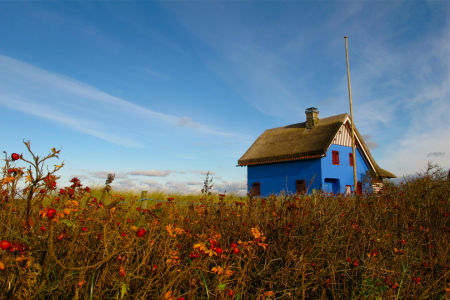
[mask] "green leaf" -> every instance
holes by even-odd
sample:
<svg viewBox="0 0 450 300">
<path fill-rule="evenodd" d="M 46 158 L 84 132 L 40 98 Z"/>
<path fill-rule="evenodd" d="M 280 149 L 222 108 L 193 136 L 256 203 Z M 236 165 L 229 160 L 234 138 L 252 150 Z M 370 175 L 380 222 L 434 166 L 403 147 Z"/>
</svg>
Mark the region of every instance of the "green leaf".
<svg viewBox="0 0 450 300">
<path fill-rule="evenodd" d="M 121 284 L 121 292 L 120 290 L 121 299 L 127 294 L 128 290 L 128 289 L 127 285 L 123 282 Z"/>
<path fill-rule="evenodd" d="M 73 227 L 75 224 L 69 220 L 65 219 L 61 221 L 59 221 L 69 227 Z"/>
<path fill-rule="evenodd" d="M 221 291 L 225 289 L 226 288 L 226 284 L 218 284 L 217 287 L 218 290 Z"/>
</svg>

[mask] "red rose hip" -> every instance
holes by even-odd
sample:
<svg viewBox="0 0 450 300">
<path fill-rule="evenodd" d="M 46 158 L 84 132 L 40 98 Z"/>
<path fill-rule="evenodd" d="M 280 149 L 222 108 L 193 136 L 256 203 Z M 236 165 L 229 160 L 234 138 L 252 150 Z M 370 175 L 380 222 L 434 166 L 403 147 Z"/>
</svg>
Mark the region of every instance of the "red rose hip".
<svg viewBox="0 0 450 300">
<path fill-rule="evenodd" d="M 14 154 L 11 154 L 11 159 L 14 161 L 19 159 L 20 157 L 20 155 L 16 153 L 12 153 Z"/>
<path fill-rule="evenodd" d="M 146 230 L 143 228 L 139 228 L 137 231 L 137 235 L 138 237 L 142 237 L 146 234 Z"/>
<path fill-rule="evenodd" d="M 56 213 L 56 210 L 52 208 L 48 209 L 46 212 L 46 216 L 49 218 L 53 218 Z"/>
<path fill-rule="evenodd" d="M 4 250 L 6 250 L 11 247 L 11 243 L 9 241 L 3 240 L 0 243 L 0 248 Z"/>
</svg>

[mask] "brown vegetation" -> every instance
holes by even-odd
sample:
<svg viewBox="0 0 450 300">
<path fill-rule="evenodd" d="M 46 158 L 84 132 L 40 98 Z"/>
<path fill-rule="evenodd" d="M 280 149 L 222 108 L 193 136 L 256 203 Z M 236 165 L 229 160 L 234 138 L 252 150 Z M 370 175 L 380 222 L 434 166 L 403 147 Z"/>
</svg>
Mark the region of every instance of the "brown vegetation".
<svg viewBox="0 0 450 300">
<path fill-rule="evenodd" d="M 450 295 L 450 258 L 448 249 L 450 233 L 450 186 L 444 171 L 435 166 L 397 186 L 387 186 L 385 194 L 356 197 L 317 195 L 270 197 L 266 199 L 202 194 L 195 200 L 203 205 L 182 205 L 175 202 L 192 202 L 193 196 L 166 196 L 168 202 L 153 202 L 144 210 L 135 196 L 115 194 L 110 190 L 113 176 L 105 190 L 93 193 L 76 178 L 72 179 L 70 187 L 56 188 L 56 177 L 29 182 L 23 189 L 16 184 L 28 173 L 14 164 L 25 161 L 20 158 L 16 161 L 7 156 L 0 188 L 0 299 L 261 299 L 447 299 Z M 31 195 L 32 199 L 29 212 L 25 195 Z"/>
</svg>

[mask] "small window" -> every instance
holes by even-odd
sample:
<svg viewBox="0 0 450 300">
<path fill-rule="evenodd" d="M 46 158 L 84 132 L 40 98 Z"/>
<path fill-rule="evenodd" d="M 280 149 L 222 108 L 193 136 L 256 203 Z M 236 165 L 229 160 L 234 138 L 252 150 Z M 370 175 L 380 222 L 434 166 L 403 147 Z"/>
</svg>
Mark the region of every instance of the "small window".
<svg viewBox="0 0 450 300">
<path fill-rule="evenodd" d="M 261 192 L 260 191 L 260 183 L 258 182 L 256 182 L 252 184 L 251 193 L 254 196 L 259 196 Z"/>
<path fill-rule="evenodd" d="M 339 157 L 339 151 L 332 151 L 332 164 L 334 165 L 338 165 L 340 164 Z"/>
<path fill-rule="evenodd" d="M 306 192 L 306 181 L 304 180 L 296 180 L 296 193 L 299 194 L 305 194 Z"/>
<path fill-rule="evenodd" d="M 354 165 L 353 154 L 354 153 L 350 153 L 349 156 L 349 165 L 352 166 Z"/>
</svg>

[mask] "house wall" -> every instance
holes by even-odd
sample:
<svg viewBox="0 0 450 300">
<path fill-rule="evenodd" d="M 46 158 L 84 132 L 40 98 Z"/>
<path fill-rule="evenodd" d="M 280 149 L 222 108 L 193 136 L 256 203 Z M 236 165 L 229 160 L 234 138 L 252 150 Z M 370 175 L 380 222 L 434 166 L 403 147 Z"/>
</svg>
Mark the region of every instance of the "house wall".
<svg viewBox="0 0 450 300">
<path fill-rule="evenodd" d="M 310 193 L 314 189 L 320 189 L 322 181 L 321 174 L 321 164 L 320 159 L 308 159 L 310 160 L 295 161 L 271 164 L 253 165 L 247 166 L 248 183 L 249 192 L 254 182 L 259 182 L 260 186 L 261 196 L 277 195 L 282 191 L 289 193 L 296 193 L 296 180 L 306 180 L 306 187 L 310 189 L 306 192 Z M 311 183 L 312 177 L 315 180 Z"/>
<path fill-rule="evenodd" d="M 323 184 L 322 189 L 326 192 L 341 193 L 345 193 L 345 189 L 346 185 L 351 185 L 354 191 L 353 169 L 349 161 L 349 154 L 352 153 L 352 148 L 346 146 L 331 144 L 324 158 L 322 158 L 321 165 L 321 172 L 323 174 Z M 366 173 L 369 169 L 367 163 L 357 148 L 356 155 L 357 159 L 356 160 L 358 181 L 362 181 Z M 332 151 L 339 151 L 340 162 L 339 165 L 333 165 L 332 160 Z M 363 186 L 364 189 L 369 188 Z"/>
<path fill-rule="evenodd" d="M 320 159 L 314 159 L 279 163 L 255 165 L 251 165 L 247 166 L 248 183 L 248 191 L 252 188 L 253 183 L 260 182 L 260 192 L 261 196 L 277 195 L 281 192 L 292 193 L 296 193 L 296 180 L 306 180 L 307 193 L 311 193 L 313 189 L 321 189 L 326 192 L 339 193 L 345 193 L 347 185 L 351 186 L 351 190 L 354 191 L 353 168 L 350 164 L 349 159 L 349 154 L 353 152 L 351 147 L 333 144 L 332 143 L 327 151 L 326 156 Z M 357 173 L 358 181 L 362 182 L 366 173 L 369 169 L 368 165 L 357 148 L 356 155 Z M 340 162 L 339 165 L 333 165 L 332 160 L 332 151 L 339 151 Z M 370 191 L 371 185 L 362 186 L 364 191 Z"/>
</svg>

